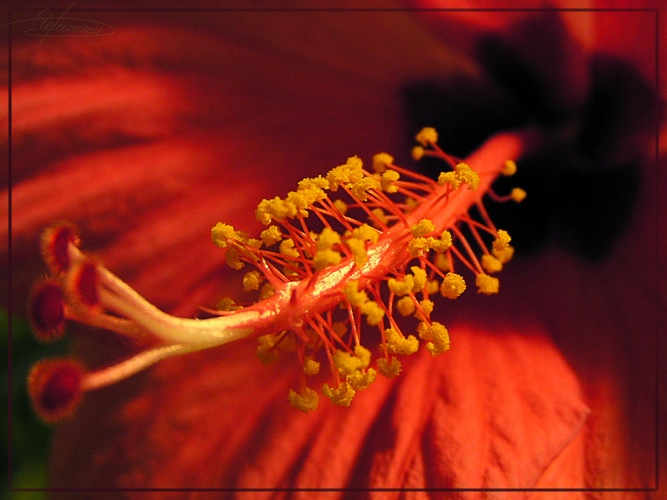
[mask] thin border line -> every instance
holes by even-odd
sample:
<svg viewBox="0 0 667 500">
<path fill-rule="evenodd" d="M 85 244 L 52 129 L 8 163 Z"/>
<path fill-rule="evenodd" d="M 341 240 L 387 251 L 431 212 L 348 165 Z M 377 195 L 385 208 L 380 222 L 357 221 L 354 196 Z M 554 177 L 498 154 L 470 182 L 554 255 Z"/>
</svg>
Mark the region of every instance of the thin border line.
<svg viewBox="0 0 667 500">
<path fill-rule="evenodd" d="M 660 318 L 661 304 L 660 285 L 663 281 L 660 275 L 660 223 L 660 203 L 661 175 L 659 150 L 661 121 L 660 119 L 661 97 L 660 60 L 659 54 L 660 46 L 660 21 L 659 10 L 655 8 L 655 78 L 656 100 L 655 148 L 655 154 L 654 163 L 656 180 L 655 207 L 656 238 L 655 247 L 655 261 L 657 268 L 655 290 L 656 323 L 655 328 L 655 409 L 656 416 L 655 427 L 655 491 L 659 491 L 660 473 L 660 446 L 660 362 Z"/>
<path fill-rule="evenodd" d="M 284 12 L 288 13 L 305 12 L 395 12 L 399 13 L 404 12 L 658 12 L 656 8 L 549 8 L 483 8 L 479 9 L 459 8 L 290 8 L 159 8 L 81 8 L 71 8 L 69 12 L 192 12 L 196 13 L 203 12 L 250 12 L 269 13 Z M 12 9 L 13 12 L 40 12 L 49 9 L 23 8 Z"/>
<path fill-rule="evenodd" d="M 19 492 L 349 492 L 481 492 L 651 492 L 659 490 L 650 488 L 592 488 L 588 489 L 572 488 L 535 488 L 531 489 L 517 488 L 488 488 L 484 489 L 474 488 L 362 488 L 349 487 L 351 488 L 186 488 L 182 489 L 174 488 L 50 488 L 46 489 L 34 488 L 22 488 L 9 490 Z"/>
<path fill-rule="evenodd" d="M 12 55 L 12 25 L 9 23 L 7 32 L 8 42 L 8 119 L 8 197 L 8 245 L 7 280 L 8 292 L 7 296 L 9 305 L 7 318 L 8 334 L 8 410 L 8 483 L 10 491 L 12 491 L 12 461 L 13 453 L 12 410 L 13 396 L 12 357 L 12 251 L 12 168 Z M 11 23 L 12 13 L 11 8 L 8 12 L 8 22 Z"/>
<path fill-rule="evenodd" d="M 10 9 L 8 13 L 8 111 L 8 168 L 9 231 L 8 240 L 8 257 L 9 261 L 8 286 L 9 311 L 8 318 L 8 375 L 9 387 L 8 410 L 8 475 L 9 491 L 14 492 L 214 492 L 318 492 L 342 492 L 346 491 L 363 492 L 377 491 L 384 492 L 554 492 L 659 492 L 659 390 L 660 386 L 659 369 L 659 356 L 660 352 L 659 327 L 660 296 L 656 284 L 656 322 L 655 341 L 656 350 L 655 369 L 655 488 L 649 488 L 442 488 L 12 488 L 12 481 L 12 375 L 11 371 L 12 363 L 12 279 L 11 270 L 12 248 L 11 243 L 12 227 L 11 223 L 12 153 L 11 113 L 12 109 L 12 38 L 11 21 L 13 12 L 34 12 L 39 9 Z M 655 15 L 655 72 L 656 108 L 660 109 L 659 38 L 659 8 L 643 8 L 635 9 L 613 8 L 588 9 L 584 8 L 487 8 L 483 9 L 443 8 L 357 8 L 317 8 L 273 9 L 231 8 L 227 9 L 183 8 L 152 9 L 138 8 L 71 8 L 71 12 L 214 12 L 219 13 L 250 12 L 269 13 L 284 12 L 288 13 L 311 12 L 483 12 L 620 12 L 626 13 L 651 12 Z M 659 246 L 660 226 L 658 222 L 660 214 L 660 183 L 656 181 L 656 267 L 659 275 Z M 659 141 L 660 121 L 658 117 L 655 127 L 655 176 L 660 182 L 659 153 Z"/>
</svg>

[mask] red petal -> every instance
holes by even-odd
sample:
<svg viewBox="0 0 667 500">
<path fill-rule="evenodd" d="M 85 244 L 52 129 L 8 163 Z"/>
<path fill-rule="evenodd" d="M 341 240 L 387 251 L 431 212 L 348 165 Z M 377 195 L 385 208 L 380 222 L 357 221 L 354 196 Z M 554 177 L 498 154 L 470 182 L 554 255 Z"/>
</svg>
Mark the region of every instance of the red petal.
<svg viewBox="0 0 667 500">
<path fill-rule="evenodd" d="M 580 431 L 588 411 L 582 399 L 576 378 L 553 345 L 541 336 L 498 329 L 490 334 L 474 328 L 452 325 L 452 350 L 434 359 L 425 354 L 408 370 L 420 373 L 400 384 L 395 405 L 388 409 L 392 421 L 385 433 L 387 442 L 377 442 L 371 475 L 371 486 L 399 487 L 407 481 L 410 462 L 423 455 L 425 474 L 424 482 L 428 488 L 533 488 L 548 465 Z"/>
<path fill-rule="evenodd" d="M 241 472 L 235 486 L 248 488 L 281 486 L 303 488 L 338 488 L 354 485 L 354 467 L 367 446 L 367 434 L 375 421 L 392 384 L 387 379 L 379 379 L 368 389 L 358 392 L 349 408 L 334 407 L 326 398 L 321 398 L 319 407 L 312 415 L 298 413 L 291 408 L 281 408 L 282 400 L 277 401 L 273 415 L 269 417 L 273 425 L 263 429 L 266 437 L 255 452 L 252 448 L 248 458 L 248 464 Z"/>
</svg>

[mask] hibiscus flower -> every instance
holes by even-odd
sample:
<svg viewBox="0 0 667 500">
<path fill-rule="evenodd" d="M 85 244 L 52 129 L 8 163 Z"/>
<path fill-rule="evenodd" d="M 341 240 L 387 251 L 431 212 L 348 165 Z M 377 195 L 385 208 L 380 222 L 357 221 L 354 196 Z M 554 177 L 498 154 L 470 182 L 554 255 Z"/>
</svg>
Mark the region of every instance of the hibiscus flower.
<svg viewBox="0 0 667 500">
<path fill-rule="evenodd" d="M 221 497 L 246 488 L 267 497 L 308 495 L 303 489 L 331 489 L 327 496 L 368 495 L 383 488 L 382 497 L 527 497 L 529 489 L 651 489 L 656 487 L 655 337 L 660 254 L 656 255 L 656 176 L 651 139 L 656 119 L 650 65 L 644 55 L 655 45 L 641 45 L 654 13 L 481 12 L 474 15 L 416 12 L 240 12 L 210 13 L 118 13 L 104 21 L 116 28 L 113 37 L 49 40 L 38 48 L 23 39 L 13 58 L 13 300 L 24 301 L 38 258 L 35 242 L 44 227 L 63 218 L 78 225 L 85 249 L 163 310 L 186 316 L 226 295 L 244 300 L 221 251 L 205 237 L 219 220 L 259 234 L 254 208 L 261 199 L 286 194 L 302 177 L 319 175 L 354 154 L 366 159 L 390 147 L 398 165 L 409 164 L 410 138 L 424 125 L 436 126 L 444 150 L 465 159 L 489 137 L 508 129 L 538 127 L 549 140 L 519 158 L 519 172 L 510 180 L 530 193 L 522 205 L 501 204 L 491 218 L 513 235 L 518 255 L 503 274 L 500 294 L 490 297 L 467 293 L 454 303 L 438 304 L 431 317 L 448 325 L 453 347 L 436 357 L 423 348 L 406 360 L 398 378 L 379 378 L 346 408 L 325 404 L 305 414 L 287 404 L 287 393 L 300 376 L 287 356 L 264 368 L 255 357 L 256 344 L 245 342 L 170 359 L 113 386 L 87 393 L 75 414 L 58 428 L 52 453 L 51 488 L 157 488 L 156 496 L 184 497 L 180 489 L 216 489 Z M 103 366 L 127 355 L 136 345 L 93 329 L 77 328 L 73 352 L 91 366 Z M 628 32 L 639 45 L 639 59 L 609 45 L 611 28 Z M 631 499 L 658 493 L 625 492 Z M 602 19 L 602 36 L 590 35 Z"/>
</svg>

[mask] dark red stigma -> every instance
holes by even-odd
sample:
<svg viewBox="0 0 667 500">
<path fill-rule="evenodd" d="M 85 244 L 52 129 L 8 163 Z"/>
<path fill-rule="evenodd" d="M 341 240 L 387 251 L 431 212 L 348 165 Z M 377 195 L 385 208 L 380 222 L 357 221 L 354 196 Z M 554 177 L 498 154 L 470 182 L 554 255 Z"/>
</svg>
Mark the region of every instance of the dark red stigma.
<svg viewBox="0 0 667 500">
<path fill-rule="evenodd" d="M 55 274 L 61 274 L 67 271 L 71 265 L 71 261 L 68 250 L 70 242 L 78 246 L 79 238 L 78 231 L 74 225 L 67 223 L 61 223 L 51 227 L 44 232 L 42 236 L 42 251 L 44 259 L 51 270 Z"/>
<path fill-rule="evenodd" d="M 40 283 L 33 289 L 29 303 L 29 317 L 35 335 L 39 340 L 48 342 L 62 338 L 65 330 L 64 294 L 59 284 L 52 280 L 47 280 Z"/>
<path fill-rule="evenodd" d="M 29 392 L 35 409 L 42 419 L 47 422 L 54 422 L 70 415 L 79 402 L 82 393 L 81 384 L 84 372 L 80 364 L 72 360 L 63 359 L 61 360 L 48 360 L 39 362 L 32 368 L 28 377 Z"/>
</svg>

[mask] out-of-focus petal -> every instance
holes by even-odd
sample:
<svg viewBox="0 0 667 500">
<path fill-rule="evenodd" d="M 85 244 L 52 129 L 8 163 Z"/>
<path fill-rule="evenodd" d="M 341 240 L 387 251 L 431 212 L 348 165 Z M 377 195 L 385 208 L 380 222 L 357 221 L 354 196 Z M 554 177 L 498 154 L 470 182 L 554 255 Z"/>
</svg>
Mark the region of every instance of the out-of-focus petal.
<svg viewBox="0 0 667 500">
<path fill-rule="evenodd" d="M 661 190 L 649 182 L 641 194 L 641 202 L 630 227 L 605 261 L 595 266 L 573 259 L 562 251 L 551 249 L 539 258 L 523 262 L 522 268 L 508 274 L 503 287 L 508 296 L 523 296 L 523 307 L 539 314 L 555 343 L 576 372 L 587 404 L 592 409 L 581 432 L 548 469 L 537 486 L 544 488 L 654 488 L 656 484 L 656 446 L 666 447 L 656 441 L 659 409 L 656 405 L 656 363 L 661 355 L 655 351 L 660 332 L 659 305 L 664 299 L 664 287 L 660 286 L 659 276 L 664 270 L 664 233 L 655 217 L 656 198 Z M 627 493 L 628 498 L 646 498 L 645 492 Z M 540 282 L 527 278 L 536 273 L 542 276 Z M 535 498 L 550 498 L 545 494 Z"/>
<path fill-rule="evenodd" d="M 497 332 L 487 333 L 476 327 L 453 323 L 452 328 L 457 332 L 452 349 L 444 360 L 423 352 L 396 387 L 396 395 L 388 401 L 383 411 L 386 418 L 379 420 L 373 436 L 374 441 L 363 460 L 367 463 L 372 487 L 389 488 L 409 482 L 410 464 L 420 456 L 424 459 L 424 488 L 532 488 L 548 465 L 578 434 L 588 413 L 586 405 L 582 402 L 576 377 L 555 348 L 537 329 L 523 328 L 520 334 L 500 325 Z"/>
<path fill-rule="evenodd" d="M 593 266 L 564 252 L 550 251 L 539 259 L 520 262 L 523 269 L 511 268 L 503 281 L 501 303 L 507 296 L 526 301 L 523 306 L 542 315 L 549 333 L 581 379 L 585 401 L 592 411 L 580 433 L 551 464 L 537 485 L 542 488 L 654 488 L 656 484 L 656 437 L 658 415 L 656 405 L 656 337 L 660 331 L 658 316 L 664 297 L 660 276 L 664 276 L 664 232 L 655 216 L 664 172 L 664 161 L 657 165 L 649 159 L 654 150 L 651 144 L 659 111 L 652 86 L 656 80 L 656 46 L 665 36 L 664 29 L 655 35 L 656 15 L 663 21 L 664 9 L 652 11 L 576 11 L 559 13 L 568 32 L 580 42 L 579 51 L 595 52 L 588 62 L 592 74 L 585 132 L 581 139 L 582 152 L 597 169 L 587 184 L 579 174 L 566 173 L 570 180 L 561 185 L 550 202 L 551 194 L 527 186 L 534 200 L 563 205 L 559 210 L 550 209 L 550 214 L 576 214 L 559 232 L 558 244 L 569 239 L 563 228 L 604 240 L 607 227 L 624 227 L 620 239 L 608 240 L 606 259 Z M 461 51 L 475 52 L 479 34 L 487 34 L 509 47 L 507 40 L 522 38 L 514 29 L 534 22 L 529 12 L 516 12 L 506 16 L 499 12 L 486 12 L 478 16 L 484 23 L 475 23 L 476 12 L 443 12 L 423 15 L 441 33 L 461 33 Z M 567 2 L 567 8 L 659 8 L 658 2 Z M 571 160 L 563 151 L 558 162 L 530 165 L 556 172 Z M 603 207 L 610 188 L 618 189 L 615 206 L 624 208 L 622 214 Z M 647 498 L 647 492 L 600 493 L 600 497 Z M 535 48 L 518 42 L 512 52 L 519 62 Z M 587 186 L 581 194 L 589 200 L 590 209 L 576 203 L 576 185 Z M 536 62 L 545 75 L 557 66 L 550 57 Z M 548 224 L 542 216 L 532 224 L 523 224 L 533 232 L 545 230 Z M 517 8 L 540 8 L 535 2 L 515 3 Z M 563 78 L 562 90 L 568 98 L 569 79 Z M 581 240 L 583 253 L 591 256 L 589 244 Z M 614 174 L 612 178 L 595 180 L 604 171 Z M 498 312 L 502 317 L 513 314 L 502 306 Z M 662 457 L 667 449 L 664 438 L 659 444 Z M 572 493 L 572 498 L 588 498 L 586 493 Z M 541 493 L 534 498 L 553 498 L 551 493 Z M 520 241 L 527 235 L 511 231 Z M 628 165 L 635 169 L 635 179 L 629 174 Z M 660 498 L 660 493 L 648 493 L 648 497 Z M 454 3 L 451 8 L 471 6 Z M 467 16 L 472 22 L 458 24 Z M 667 469 L 658 470 L 662 480 Z M 558 43 L 557 39 L 549 38 L 547 43 Z M 602 219 L 589 216 L 597 212 Z M 479 7 L 497 7 L 475 3 Z"/>
<path fill-rule="evenodd" d="M 451 0 L 444 6 L 437 0 L 410 0 L 416 9 L 425 9 L 424 19 L 440 33 L 447 37 L 447 43 L 451 46 L 458 46 L 460 50 L 472 52 L 480 34 L 501 32 L 511 25 L 541 10 L 546 11 L 559 9 L 559 14 L 575 37 L 589 51 L 597 51 L 622 57 L 635 63 L 636 67 L 647 80 L 652 81 L 651 75 L 655 75 L 655 64 L 654 49 L 657 43 L 664 46 L 665 32 L 658 33 L 659 39 L 644 36 L 646 32 L 653 32 L 657 15 L 662 26 L 665 14 L 661 0 L 514 0 L 511 5 L 502 6 L 492 0 Z M 624 36 L 617 36 L 622 25 Z M 629 39 L 634 43 L 627 43 Z"/>
</svg>

